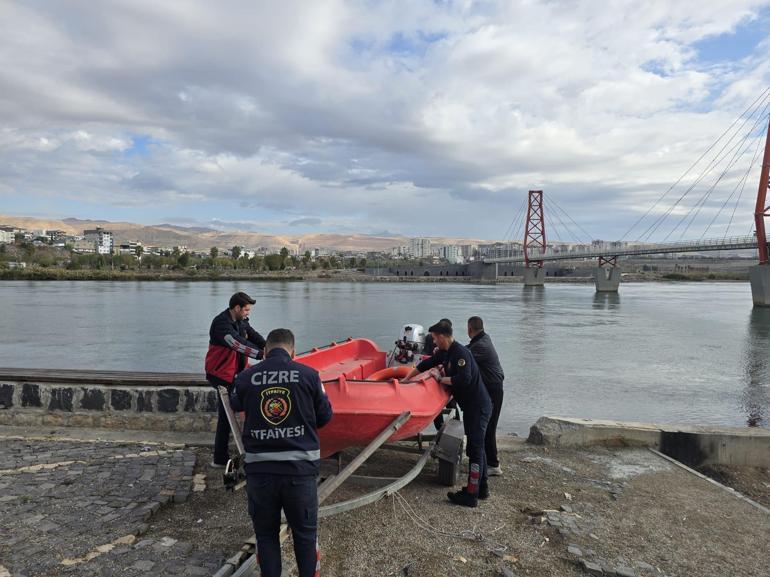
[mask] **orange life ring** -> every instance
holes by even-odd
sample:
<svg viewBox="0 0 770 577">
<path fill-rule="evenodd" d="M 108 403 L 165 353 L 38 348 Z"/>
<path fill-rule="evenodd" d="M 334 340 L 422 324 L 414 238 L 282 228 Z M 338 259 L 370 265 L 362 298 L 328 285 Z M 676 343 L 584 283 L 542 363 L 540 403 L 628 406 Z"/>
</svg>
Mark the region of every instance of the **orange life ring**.
<svg viewBox="0 0 770 577">
<path fill-rule="evenodd" d="M 408 366 L 399 366 L 397 367 L 390 367 L 377 371 L 366 377 L 366 380 L 373 381 L 382 381 L 394 379 L 401 379 L 406 377 L 412 369 L 414 367 Z"/>
</svg>

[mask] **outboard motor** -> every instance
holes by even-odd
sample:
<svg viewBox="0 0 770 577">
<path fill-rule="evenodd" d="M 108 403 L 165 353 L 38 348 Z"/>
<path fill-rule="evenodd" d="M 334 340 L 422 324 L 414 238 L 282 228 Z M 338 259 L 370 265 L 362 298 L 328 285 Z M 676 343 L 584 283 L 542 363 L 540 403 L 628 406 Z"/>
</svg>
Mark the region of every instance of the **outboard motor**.
<svg viewBox="0 0 770 577">
<path fill-rule="evenodd" d="M 419 352 L 423 349 L 426 335 L 424 327 L 418 324 L 407 324 L 402 327 L 401 334 L 399 340 L 395 342 L 394 360 L 401 364 L 410 364 L 414 362 L 414 356 L 415 352 Z"/>
</svg>

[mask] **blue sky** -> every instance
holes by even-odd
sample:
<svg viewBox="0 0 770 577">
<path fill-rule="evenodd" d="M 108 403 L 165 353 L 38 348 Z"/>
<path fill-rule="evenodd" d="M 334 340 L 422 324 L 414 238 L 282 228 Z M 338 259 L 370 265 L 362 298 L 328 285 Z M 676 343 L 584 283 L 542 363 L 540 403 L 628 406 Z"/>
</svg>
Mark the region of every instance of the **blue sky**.
<svg viewBox="0 0 770 577">
<path fill-rule="evenodd" d="M 235 1 L 226 9 L 204 2 L 175 5 L 139 0 L 98 12 L 88 2 L 3 5 L 0 21 L 0 214 L 54 218 L 73 217 L 152 224 L 165 222 L 296 235 L 321 232 L 502 238 L 529 189 L 543 189 L 595 238 L 619 238 L 770 84 L 770 2 L 743 0 L 703 2 L 518 2 L 364 3 L 329 0 L 262 5 Z M 746 191 L 719 210 L 749 168 L 752 154 L 745 152 L 707 198 L 692 228 L 695 234 L 715 218 L 718 235 L 727 230 L 730 209 L 735 207 L 734 232 L 750 227 L 758 167 L 747 177 Z M 672 222 L 694 207 L 720 172 L 716 168 L 676 207 L 662 203 L 648 215 L 653 220 L 670 209 Z M 555 236 L 569 239 L 568 220 L 562 226 L 553 214 Z M 674 203 L 676 189 L 664 200 Z"/>
<path fill-rule="evenodd" d="M 760 43 L 767 40 L 770 35 L 770 11 L 765 8 L 758 11 L 754 17 L 745 19 L 733 29 L 723 33 L 707 37 L 693 44 L 693 48 L 697 53 L 697 62 L 702 65 L 710 64 L 729 63 L 750 57 L 755 54 Z"/>
</svg>

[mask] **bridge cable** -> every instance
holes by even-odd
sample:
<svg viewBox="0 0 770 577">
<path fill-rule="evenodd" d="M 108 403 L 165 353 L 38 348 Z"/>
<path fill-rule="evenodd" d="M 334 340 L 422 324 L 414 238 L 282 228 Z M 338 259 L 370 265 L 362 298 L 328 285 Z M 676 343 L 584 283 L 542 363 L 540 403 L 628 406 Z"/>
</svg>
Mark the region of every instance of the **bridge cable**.
<svg viewBox="0 0 770 577">
<path fill-rule="evenodd" d="M 724 177 L 728 172 L 738 161 L 743 156 L 751 149 L 753 143 L 750 142 L 746 148 L 742 149 L 743 144 L 748 141 L 751 135 L 764 119 L 764 116 L 760 116 L 740 143 L 734 153 L 728 164 L 713 184 L 701 198 L 680 221 L 669 233 L 664 241 L 687 219 L 690 214 L 694 212 L 687 225 L 680 235 L 679 240 L 682 240 L 713 192 Z"/>
<path fill-rule="evenodd" d="M 647 240 L 658 230 L 663 223 L 681 202 L 700 182 L 710 172 L 741 143 L 734 144 L 723 156 L 722 154 L 738 134 L 738 131 L 725 142 L 720 150 L 711 160 L 705 169 L 697 176 L 695 180 L 685 191 L 670 208 L 657 218 L 654 222 L 645 232 L 641 238 Z M 748 117 L 744 121 L 739 129 L 743 127 L 754 114 L 756 111 Z M 765 109 L 770 103 L 764 105 Z"/>
<path fill-rule="evenodd" d="M 552 231 L 551 236 L 552 239 L 556 239 L 557 229 L 554 224 L 553 220 L 548 212 L 544 210 L 543 215 L 544 221 L 546 221 L 548 227 Z M 543 250 L 543 254 L 547 251 L 547 243 L 546 241 L 546 245 Z M 561 242 L 563 241 L 558 241 Z M 547 236 L 546 239 L 547 240 Z"/>
<path fill-rule="evenodd" d="M 567 218 L 585 234 L 587 239 L 587 242 L 589 245 L 594 238 L 595 237 L 574 220 L 571 216 L 568 211 L 564 210 L 556 201 L 551 195 L 550 200 L 556 205 L 557 209 L 561 211 Z"/>
<path fill-rule="evenodd" d="M 549 212 L 553 212 L 560 224 L 560 230 L 564 229 L 577 243 L 581 242 L 570 228 L 566 226 L 560 215 L 558 211 L 556 211 L 555 206 L 550 200 L 546 200 L 544 195 L 544 210 L 547 208 L 554 208 L 554 210 Z"/>
<path fill-rule="evenodd" d="M 704 170 L 697 176 L 695 180 L 676 201 L 670 208 L 657 218 L 649 228 L 638 239 L 648 241 L 651 236 L 658 230 L 665 220 L 676 208 L 681 202 L 700 182 L 716 166 L 734 150 L 736 146 L 739 146 L 742 142 L 736 143 L 723 155 L 724 151 L 737 136 L 739 132 L 735 132 L 725 143 L 720 150 L 712 159 Z M 750 116 L 746 118 L 739 128 L 742 128 L 756 112 L 756 109 Z M 762 109 L 767 109 L 770 103 L 765 103 Z"/>
<path fill-rule="evenodd" d="M 628 234 L 645 218 L 649 215 L 652 211 L 684 178 L 709 153 L 721 140 L 725 135 L 729 133 L 738 121 L 759 101 L 762 101 L 751 113 L 749 117 L 753 116 L 757 108 L 761 107 L 764 103 L 767 96 L 767 92 L 770 91 L 770 87 L 767 87 L 755 101 L 736 118 L 733 122 L 679 178 L 656 201 L 624 234 L 620 240 L 625 239 Z M 649 228 L 638 238 L 640 239 L 646 235 L 649 230 Z M 734 135 L 728 139 L 728 142 L 736 135 Z"/>
<path fill-rule="evenodd" d="M 654 209 L 690 172 L 719 142 L 746 113 L 754 107 L 757 102 L 762 101 L 770 94 L 770 86 L 768 86 L 728 127 L 690 166 L 653 204 L 643 215 L 639 217 L 625 233 L 621 236 L 620 241 L 624 240 L 638 225 L 644 219 L 651 213 Z"/>
<path fill-rule="evenodd" d="M 513 226 L 516 218 L 518 217 L 514 216 L 506 228 L 504 233 L 502 237 L 503 239 L 504 240 Z"/>
<path fill-rule="evenodd" d="M 733 157 L 728 165 L 710 189 L 702 200 L 697 210 L 690 220 L 687 226 L 680 236 L 680 241 L 693 223 L 702 209 L 715 188 L 730 169 L 737 163 L 739 159 L 745 156 L 752 149 L 752 144 L 749 139 L 751 134 L 763 121 L 764 117 L 760 116 L 756 121 L 740 145 L 747 141 L 749 142 L 745 149 L 737 149 Z M 715 216 L 716 219 L 721 213 L 724 207 L 724 203 Z M 756 137 L 758 142 L 761 142 L 763 134 L 761 133 Z M 728 199 L 732 197 L 739 184 L 736 184 L 736 186 Z"/>
<path fill-rule="evenodd" d="M 523 241 L 525 230 L 526 222 L 526 218 L 520 218 L 511 236 L 512 243 L 515 239 Z M 528 207 L 528 199 L 529 198 L 525 197 L 524 202 L 524 207 Z"/>
<path fill-rule="evenodd" d="M 515 224 L 517 224 L 519 219 L 520 219 L 523 208 L 523 202 L 522 202 L 508 226 L 502 238 L 504 240 L 508 238 L 508 236 L 512 231 Z"/>
<path fill-rule="evenodd" d="M 554 215 L 555 215 L 559 222 L 561 227 L 566 230 L 568 234 L 572 237 L 577 244 L 584 244 L 584 242 L 573 230 L 570 226 L 568 226 L 562 218 L 560 212 L 560 207 L 557 207 L 556 203 L 550 197 L 546 202 L 546 208 L 547 206 Z"/>
<path fill-rule="evenodd" d="M 733 167 L 741 157 L 745 155 L 753 146 L 753 142 L 750 142 L 748 146 L 743 149 L 743 144 L 749 140 L 750 133 L 745 137 L 725 168 L 715 181 L 698 201 L 667 236 L 667 239 L 689 216 L 689 221 L 680 235 L 679 240 L 682 240 L 689 229 L 703 208 L 713 192 L 725 176 Z M 755 127 L 759 124 L 756 122 Z"/>
<path fill-rule="evenodd" d="M 744 176 L 742 184 L 732 212 L 723 238 L 727 238 L 730 229 L 741 198 L 747 181 L 755 162 L 762 144 L 762 139 L 761 137 L 757 139 L 757 145 L 750 165 Z M 709 225 L 709 229 L 713 222 Z"/>
<path fill-rule="evenodd" d="M 506 230 L 503 236 L 503 242 L 508 238 L 508 234 L 513 232 L 514 224 L 519 224 L 525 208 L 527 204 L 527 198 L 525 197 L 518 210 Z"/>
<path fill-rule="evenodd" d="M 747 169 L 741 178 L 737 181 L 730 194 L 724 201 L 717 212 L 713 217 L 700 237 L 700 239 L 703 239 L 735 195 L 740 190 L 730 220 L 733 218 L 749 175 L 754 165 L 762 141 L 762 137 L 757 137 L 751 161 Z M 745 151 L 746 153 L 751 148 L 750 144 Z M 726 238 L 729 225 L 728 227 L 723 238 Z"/>
</svg>

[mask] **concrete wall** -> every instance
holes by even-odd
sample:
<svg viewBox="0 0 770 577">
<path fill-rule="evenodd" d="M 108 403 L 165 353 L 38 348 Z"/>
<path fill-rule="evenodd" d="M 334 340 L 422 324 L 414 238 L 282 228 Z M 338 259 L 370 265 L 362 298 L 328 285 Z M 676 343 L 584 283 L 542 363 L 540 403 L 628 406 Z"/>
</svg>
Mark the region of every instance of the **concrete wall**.
<svg viewBox="0 0 770 577">
<path fill-rule="evenodd" d="M 495 277 L 493 273 L 494 267 L 480 262 L 472 262 L 467 264 L 451 265 L 425 265 L 421 266 L 404 264 L 403 266 L 379 267 L 366 267 L 366 274 L 373 275 L 390 276 L 412 278 L 424 277 L 437 278 L 464 278 L 493 281 Z M 571 268 L 555 266 L 545 267 L 547 277 L 591 277 L 593 268 Z M 523 277 L 524 266 L 520 264 L 498 263 L 496 278 Z"/>
<path fill-rule="evenodd" d="M 462 277 L 469 277 L 473 275 L 468 269 L 467 265 L 448 265 L 401 266 L 396 266 L 388 268 L 388 274 L 403 277 L 453 277 L 457 278 Z"/>
<path fill-rule="evenodd" d="M 172 431 L 213 431 L 216 425 L 217 413 L 217 394 L 212 387 L 204 386 L 132 386 L 89 384 L 10 382 L 6 380 L 0 383 L 0 424 L 19 426 L 64 426 Z"/>
<path fill-rule="evenodd" d="M 737 465 L 759 467 L 770 467 L 770 430 L 759 428 L 700 427 L 555 417 L 542 417 L 530 428 L 529 443 L 564 447 L 573 447 L 597 445 L 614 446 L 645 446 L 653 448 L 689 466 L 696 467 L 703 465 Z"/>
</svg>

